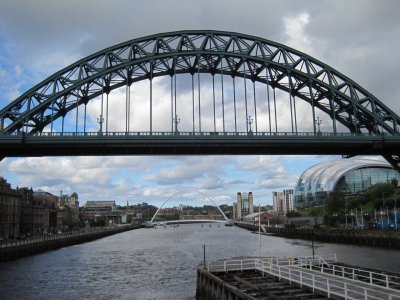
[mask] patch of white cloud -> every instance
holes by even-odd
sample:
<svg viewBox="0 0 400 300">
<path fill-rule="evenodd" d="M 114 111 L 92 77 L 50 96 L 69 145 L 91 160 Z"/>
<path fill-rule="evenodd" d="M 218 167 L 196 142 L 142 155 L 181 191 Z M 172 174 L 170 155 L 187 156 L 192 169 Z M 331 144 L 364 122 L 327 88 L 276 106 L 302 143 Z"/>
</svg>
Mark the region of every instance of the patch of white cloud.
<svg viewBox="0 0 400 300">
<path fill-rule="evenodd" d="M 283 19 L 284 27 L 284 32 L 283 32 L 285 43 L 286 44 L 291 47 L 311 55 L 313 53 L 313 49 L 311 41 L 307 32 L 307 27 L 310 21 L 310 15 L 306 12 L 303 12 L 288 16 Z"/>
</svg>

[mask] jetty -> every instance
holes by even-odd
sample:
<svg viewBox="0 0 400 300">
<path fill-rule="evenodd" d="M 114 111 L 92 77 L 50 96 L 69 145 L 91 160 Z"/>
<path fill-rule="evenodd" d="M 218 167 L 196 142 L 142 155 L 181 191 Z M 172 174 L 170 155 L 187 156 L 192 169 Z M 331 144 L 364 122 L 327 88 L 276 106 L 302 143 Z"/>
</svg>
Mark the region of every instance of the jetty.
<svg viewBox="0 0 400 300">
<path fill-rule="evenodd" d="M 375 299 L 400 300 L 400 274 L 391 273 L 375 270 L 358 268 L 338 263 L 335 254 L 331 257 L 289 257 L 281 258 L 275 257 L 253 258 L 239 258 L 208 263 L 198 267 L 197 280 L 196 300 L 227 299 L 244 299 L 248 300 L 265 299 L 288 299 L 292 300 L 301 299 Z"/>
</svg>

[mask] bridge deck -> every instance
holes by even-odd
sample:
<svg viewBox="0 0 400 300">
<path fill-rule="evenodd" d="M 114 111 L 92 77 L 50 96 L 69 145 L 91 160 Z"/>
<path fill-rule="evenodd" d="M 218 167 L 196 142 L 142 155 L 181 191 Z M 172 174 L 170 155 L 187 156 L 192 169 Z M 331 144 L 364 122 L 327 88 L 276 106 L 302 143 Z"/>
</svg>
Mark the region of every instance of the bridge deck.
<svg viewBox="0 0 400 300">
<path fill-rule="evenodd" d="M 204 132 L 200 133 L 184 132 L 169 132 L 137 133 L 110 132 L 106 133 L 40 133 L 33 135 L 22 134 L 12 135 L 0 134 L 0 157 L 48 156 L 103 155 L 226 155 L 288 154 L 363 155 L 380 155 L 396 153 L 400 146 L 400 135 L 338 134 L 323 133 L 319 134 L 309 133 L 252 133 L 232 133 Z"/>
</svg>

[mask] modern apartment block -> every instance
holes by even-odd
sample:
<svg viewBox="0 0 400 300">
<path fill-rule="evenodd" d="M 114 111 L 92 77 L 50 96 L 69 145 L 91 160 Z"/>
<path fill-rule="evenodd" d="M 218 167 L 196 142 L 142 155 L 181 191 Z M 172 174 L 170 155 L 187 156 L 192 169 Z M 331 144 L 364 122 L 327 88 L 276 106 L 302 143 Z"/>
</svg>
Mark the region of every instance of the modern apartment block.
<svg viewBox="0 0 400 300">
<path fill-rule="evenodd" d="M 285 214 L 290 211 L 294 211 L 293 192 L 292 188 L 287 190 L 283 190 L 282 192 L 272 192 L 273 199 L 273 203 L 274 211 L 281 214 Z"/>
<path fill-rule="evenodd" d="M 244 193 L 238 192 L 237 195 L 237 199 L 236 203 L 233 204 L 233 219 L 242 219 L 243 217 L 253 213 L 253 194 L 252 192 Z"/>
</svg>

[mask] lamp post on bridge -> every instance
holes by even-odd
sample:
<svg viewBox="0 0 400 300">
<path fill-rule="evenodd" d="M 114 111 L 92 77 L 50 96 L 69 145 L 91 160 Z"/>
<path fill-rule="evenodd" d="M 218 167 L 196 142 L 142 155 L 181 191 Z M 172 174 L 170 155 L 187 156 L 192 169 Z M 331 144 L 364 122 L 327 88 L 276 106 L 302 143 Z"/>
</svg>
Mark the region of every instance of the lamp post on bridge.
<svg viewBox="0 0 400 300">
<path fill-rule="evenodd" d="M 175 134 L 178 134 L 178 125 L 180 122 L 181 121 L 179 117 L 178 119 L 178 117 L 176 114 L 174 120 L 173 118 L 175 125 Z"/>
<path fill-rule="evenodd" d="M 248 117 L 248 121 L 247 119 L 249 126 L 249 133 L 252 133 L 251 124 L 253 124 L 253 120 L 254 121 L 252 117 L 249 115 Z"/>
<path fill-rule="evenodd" d="M 97 133 L 101 134 L 102 132 L 102 124 L 104 123 L 104 119 L 101 113 L 98 119 L 97 117 L 97 122 L 99 123 L 100 127 L 99 132 Z"/>
<path fill-rule="evenodd" d="M 315 119 L 316 126 L 317 125 L 318 126 L 318 130 L 317 134 L 321 134 L 320 127 L 320 123 L 321 125 L 322 121 L 318 116 L 316 121 Z"/>
</svg>

